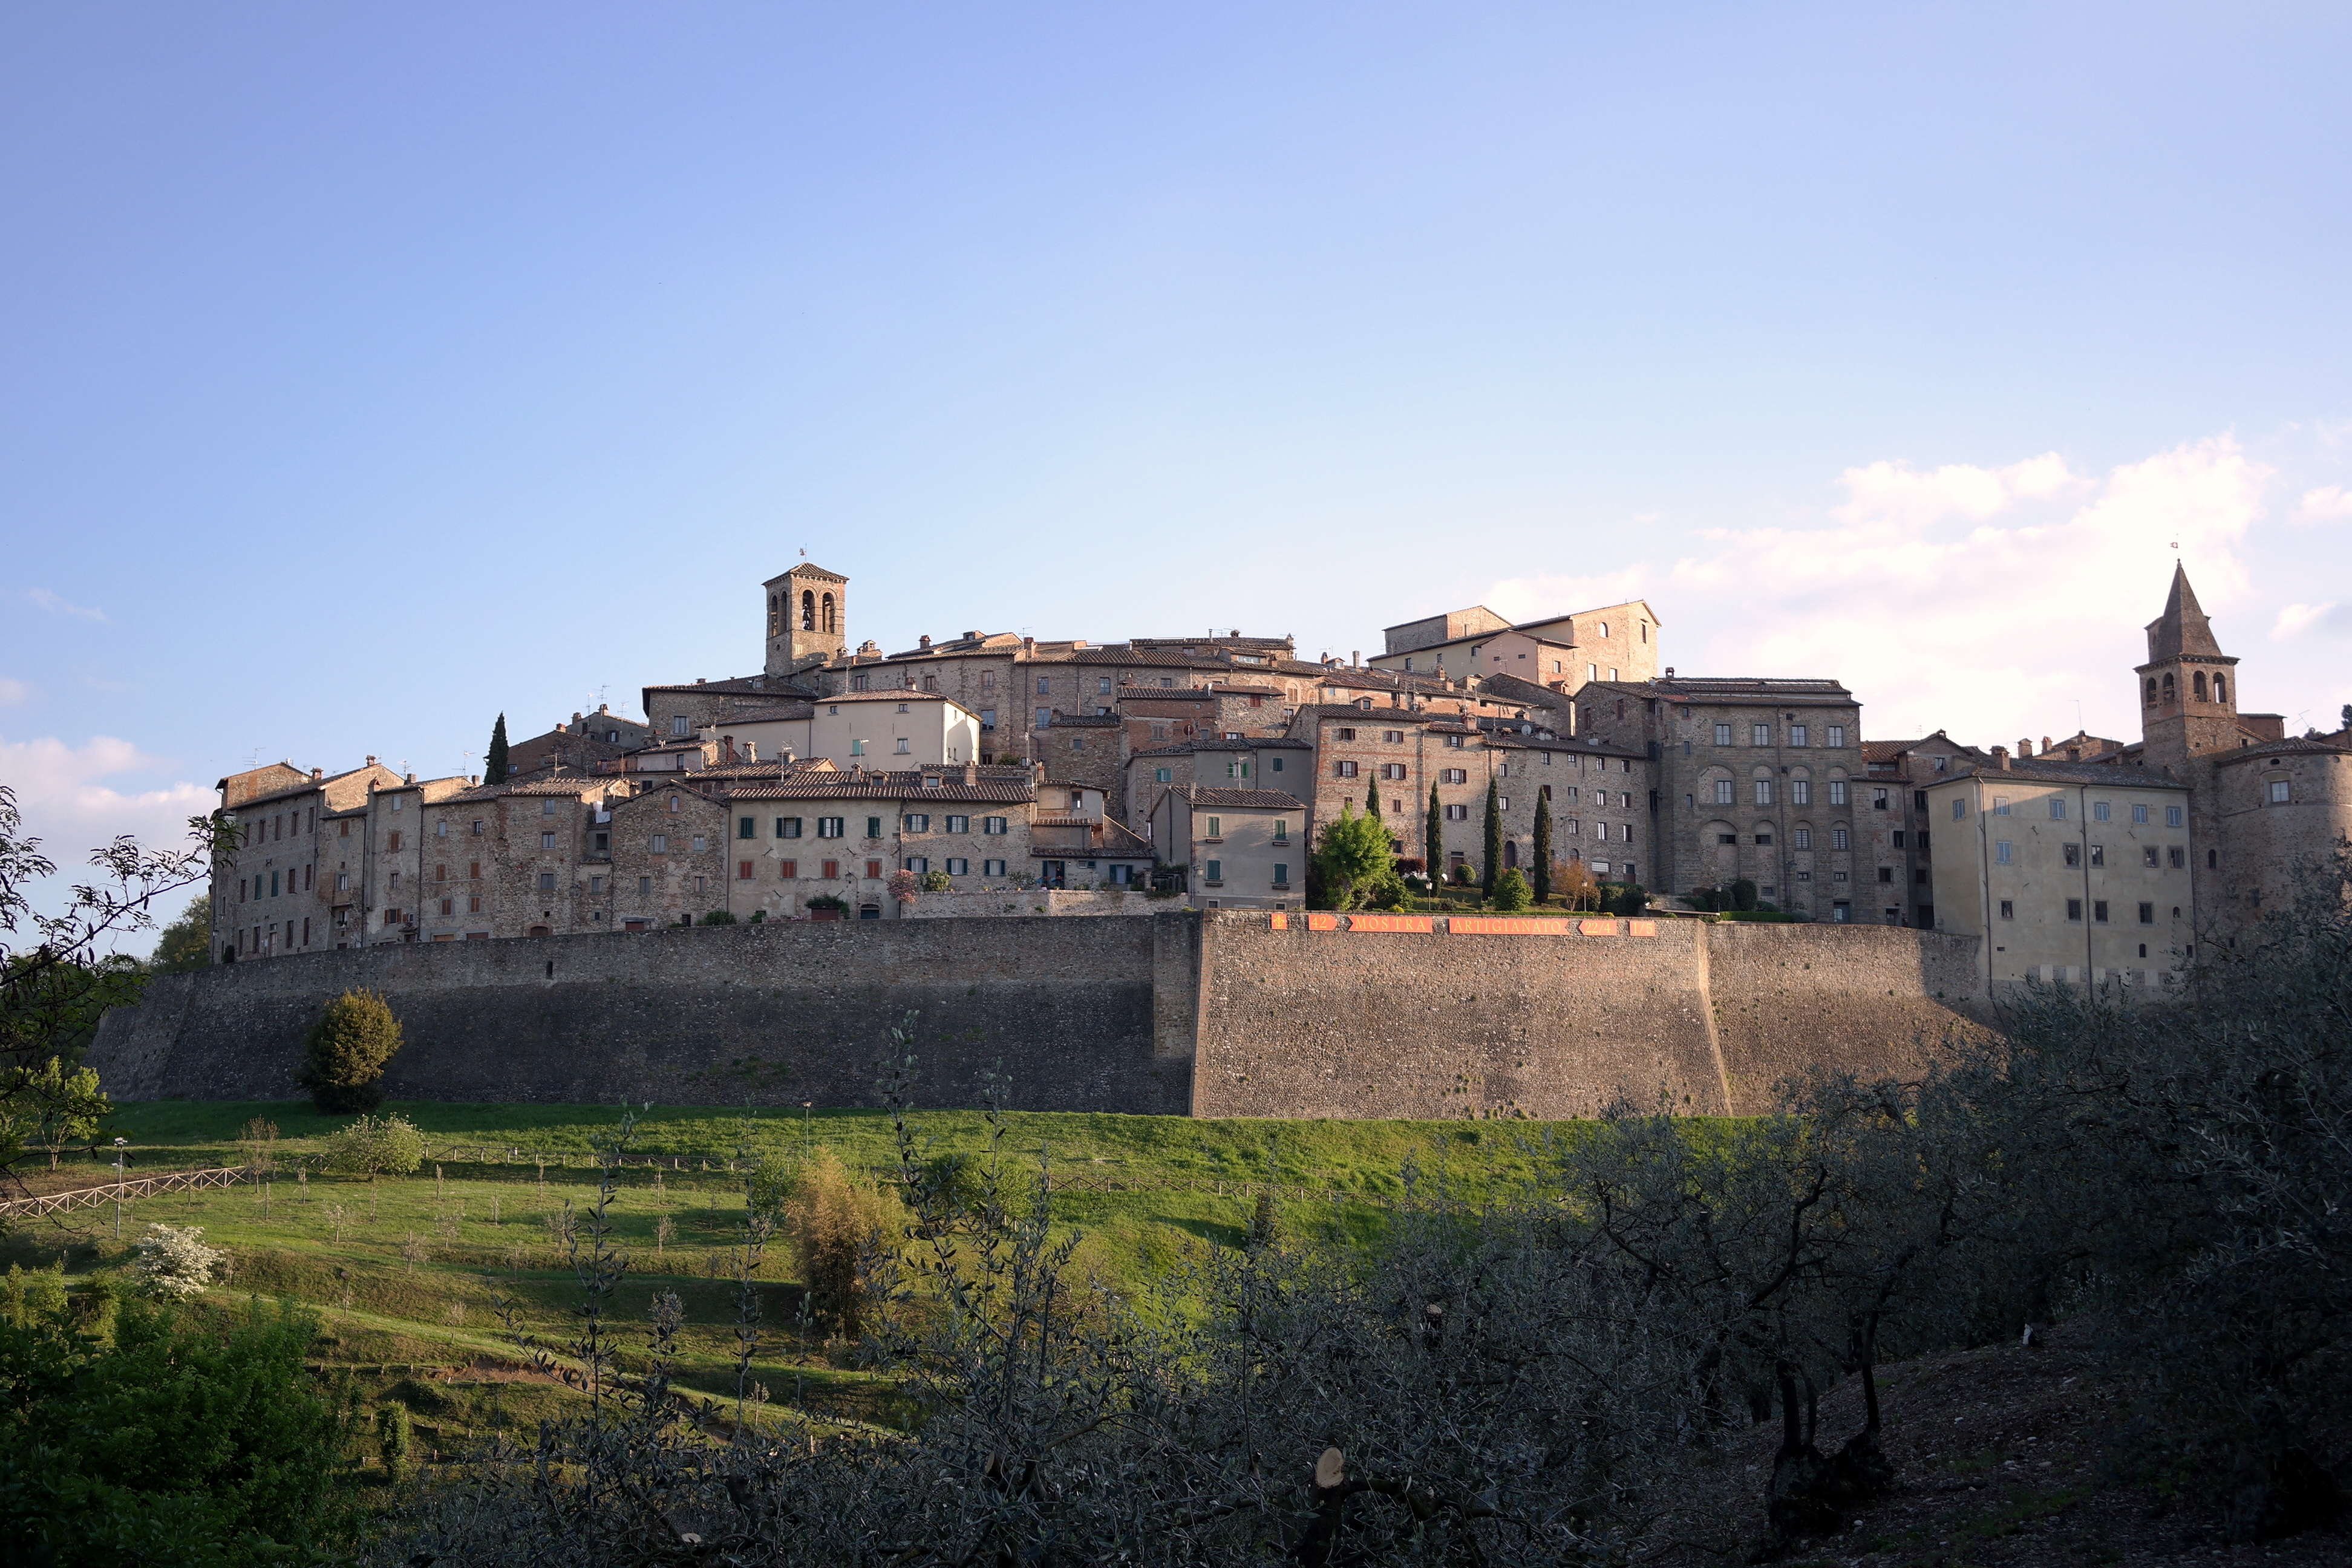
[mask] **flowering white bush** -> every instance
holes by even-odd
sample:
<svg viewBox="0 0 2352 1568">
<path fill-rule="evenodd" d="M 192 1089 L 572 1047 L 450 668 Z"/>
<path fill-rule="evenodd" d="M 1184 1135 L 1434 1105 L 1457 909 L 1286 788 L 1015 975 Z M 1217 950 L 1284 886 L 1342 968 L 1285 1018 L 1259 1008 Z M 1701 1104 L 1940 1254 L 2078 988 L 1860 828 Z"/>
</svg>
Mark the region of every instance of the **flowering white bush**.
<svg viewBox="0 0 2352 1568">
<path fill-rule="evenodd" d="M 202 1226 L 176 1227 L 151 1223 L 147 1237 L 136 1243 L 137 1259 L 133 1267 L 141 1294 L 184 1298 L 206 1286 L 226 1254 L 201 1242 Z"/>
</svg>

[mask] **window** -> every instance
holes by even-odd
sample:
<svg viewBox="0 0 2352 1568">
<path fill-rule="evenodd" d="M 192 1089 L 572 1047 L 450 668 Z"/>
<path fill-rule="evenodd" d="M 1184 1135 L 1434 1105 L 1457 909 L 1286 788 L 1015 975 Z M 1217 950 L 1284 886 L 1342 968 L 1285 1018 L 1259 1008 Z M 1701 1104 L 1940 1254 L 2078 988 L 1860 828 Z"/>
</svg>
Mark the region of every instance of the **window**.
<svg viewBox="0 0 2352 1568">
<path fill-rule="evenodd" d="M 550 832 L 544 832 L 540 836 L 541 847 L 543 850 L 551 850 L 557 847 L 556 841 L 556 834 Z"/>
<path fill-rule="evenodd" d="M 2102 868 L 2105 865 L 2104 845 L 2094 844 L 2089 847 L 2090 865 L 2095 868 Z"/>
<path fill-rule="evenodd" d="M 1768 780 L 1758 780 L 1753 783 L 1754 804 L 1758 805 L 1769 805 L 1773 799 L 1773 784 Z"/>
<path fill-rule="evenodd" d="M 1906 847 L 1906 834 L 1904 830 L 1895 830 L 1890 835 L 1890 842 L 1893 847 L 1901 848 Z"/>
<path fill-rule="evenodd" d="M 2137 923 L 2146 926 L 2152 925 L 2156 922 L 2155 904 L 2151 902 L 2140 902 L 2137 906 Z"/>
<path fill-rule="evenodd" d="M 390 832 L 387 836 L 387 850 L 391 852 L 397 852 L 402 847 L 402 834 L 397 830 Z"/>
<path fill-rule="evenodd" d="M 1404 780 L 1408 775 L 1407 765 L 1401 763 L 1387 763 L 1381 765 L 1381 775 L 1383 779 L 1397 781 Z"/>
<path fill-rule="evenodd" d="M 1340 727 L 1334 730 L 1333 734 L 1335 742 L 1353 742 L 1356 739 L 1355 728 L 1350 727 Z"/>
<path fill-rule="evenodd" d="M 475 819 L 471 822 L 470 828 L 471 836 L 479 837 L 484 835 L 486 830 L 486 824 L 484 819 Z M 349 824 L 344 825 L 347 836 Z"/>
<path fill-rule="evenodd" d="M 2013 900 L 2001 899 L 1999 902 L 1999 918 L 2005 920 L 2014 920 L 2014 907 Z"/>
<path fill-rule="evenodd" d="M 1871 808 L 1883 811 L 1890 808 L 1890 791 L 1885 788 L 1873 788 Z"/>
<path fill-rule="evenodd" d="M 779 862 L 780 879 L 785 880 L 797 879 L 799 875 L 796 859 L 786 859 Z"/>
<path fill-rule="evenodd" d="M 754 878 L 754 862 L 751 860 L 739 860 L 738 865 L 738 879 L 750 880 Z"/>
<path fill-rule="evenodd" d="M 1209 859 L 1204 862 L 1204 879 L 1213 884 L 1222 880 L 1222 861 L 1218 859 Z"/>
<path fill-rule="evenodd" d="M 1849 805 L 1849 785 L 1847 781 L 1841 779 L 1832 779 L 1828 782 L 1829 804 L 1834 806 L 1843 806 Z"/>
<path fill-rule="evenodd" d="M 1272 837 L 1274 844 L 1287 844 L 1287 818 L 1277 817 L 1274 820 Z"/>
<path fill-rule="evenodd" d="M 479 914 L 482 910 L 482 899 L 479 895 L 468 896 L 467 904 L 467 913 L 472 914 Z"/>
<path fill-rule="evenodd" d="M 1834 826 L 1832 830 L 1832 847 L 1833 850 L 1843 851 L 1850 848 L 1850 830 L 1844 826 Z"/>
<path fill-rule="evenodd" d="M 1751 727 L 1751 739 L 1750 743 L 1752 747 L 1764 747 L 1771 745 L 1771 726 L 1768 723 L 1753 723 Z"/>
<path fill-rule="evenodd" d="M 2081 846 L 2074 844 L 2066 844 L 2062 847 L 2064 864 L 2070 868 L 2079 868 L 2081 864 Z"/>
<path fill-rule="evenodd" d="M 1236 760 L 1229 759 L 1226 764 L 1227 777 L 1232 778 L 1246 778 L 1249 774 L 1249 763 L 1245 760 Z"/>
<path fill-rule="evenodd" d="M 2093 919 L 2095 923 L 2106 923 L 2109 918 L 2108 911 L 2108 904 L 2106 900 L 2095 900 L 2093 906 Z"/>
<path fill-rule="evenodd" d="M 910 742 L 908 737 L 900 737 L 896 740 L 894 750 L 895 754 L 910 754 Z"/>
<path fill-rule="evenodd" d="M 649 844 L 649 852 L 656 854 L 666 854 L 668 849 L 668 837 L 667 834 L 657 833 L 650 836 Z"/>
<path fill-rule="evenodd" d="M 821 876 L 827 880 L 840 878 L 840 861 L 833 859 L 827 859 L 821 862 Z"/>
<path fill-rule="evenodd" d="M 1793 747 L 1805 747 L 1809 745 L 1809 725 L 1802 723 L 1795 723 L 1790 726 L 1789 744 Z"/>
<path fill-rule="evenodd" d="M 554 872 L 541 872 L 539 876 L 539 890 L 544 893 L 552 893 L 556 887 L 556 877 Z"/>
<path fill-rule="evenodd" d="M 676 737 L 685 737 L 690 733 L 688 720 L 687 715 L 673 715 L 671 729 L 671 734 Z"/>
<path fill-rule="evenodd" d="M 903 859 L 903 869 L 918 875 L 927 874 L 929 868 L 929 859 L 925 857 L 908 857 Z"/>
<path fill-rule="evenodd" d="M 1834 749 L 1843 749 L 1845 745 L 1845 726 L 1832 724 L 1826 727 L 1826 746 Z"/>
<path fill-rule="evenodd" d="M 438 881 L 446 881 L 447 878 L 447 869 L 446 865 L 436 864 L 434 880 Z"/>
<path fill-rule="evenodd" d="M 1358 776 L 1358 764 L 1355 761 L 1342 760 L 1334 763 L 1334 776 L 1345 779 L 1352 779 Z"/>
<path fill-rule="evenodd" d="M 1713 799 L 1716 804 L 1729 805 L 1734 802 L 1735 782 L 1727 778 L 1713 781 Z"/>
<path fill-rule="evenodd" d="M 2078 899 L 2068 899 L 2066 902 L 2066 919 L 2071 922 L 2080 922 L 2083 919 L 2083 901 Z"/>
<path fill-rule="evenodd" d="M 334 880 L 334 891 L 350 891 L 350 876 L 348 872 L 337 872 Z"/>
<path fill-rule="evenodd" d="M 2184 808 L 2178 805 L 2168 805 L 2166 809 L 2166 825 L 2176 829 L 2184 826 Z"/>
<path fill-rule="evenodd" d="M 2011 815 L 2009 798 L 1996 795 L 1993 798 L 1993 816 L 2007 816 Z"/>
<path fill-rule="evenodd" d="M 1103 695 L 1108 695 L 1111 693 L 1113 688 L 1111 679 L 1108 677 L 1098 677 L 1097 681 L 1097 693 Z"/>
<path fill-rule="evenodd" d="M 1286 887 L 1289 881 L 1289 867 L 1287 863 L 1277 862 L 1273 865 L 1273 885 L 1278 888 Z"/>
<path fill-rule="evenodd" d="M 1800 779 L 1791 781 L 1790 787 L 1790 803 L 1799 805 L 1806 805 L 1811 804 L 1811 781 Z"/>
<path fill-rule="evenodd" d="M 2012 844 L 2009 841 L 1995 841 L 1995 863 L 2005 866 L 2012 864 Z"/>
<path fill-rule="evenodd" d="M 845 819 L 837 816 L 817 818 L 817 837 L 821 838 L 835 838 L 845 836 Z"/>
<path fill-rule="evenodd" d="M 1172 782 L 1172 769 L 1166 767 L 1160 767 L 1154 770 L 1154 782 L 1159 784 L 1165 784 Z"/>
<path fill-rule="evenodd" d="M 2154 846 L 2145 846 L 2143 849 L 2143 864 L 2146 868 L 2160 868 L 2161 859 L 2159 849 Z"/>
<path fill-rule="evenodd" d="M 944 829 L 947 833 L 967 834 L 971 831 L 969 816 L 950 815 L 945 817 Z"/>
<path fill-rule="evenodd" d="M 2287 780 L 2273 780 L 2268 784 L 2268 798 L 2271 804 L 2282 804 L 2288 803 L 2290 799 L 2290 785 Z"/>
<path fill-rule="evenodd" d="M 1893 879 L 1893 868 L 1884 866 L 1877 868 L 1877 880 L 1882 883 L 1891 883 Z"/>
<path fill-rule="evenodd" d="M 1403 740 L 1403 731 L 1391 730 L 1383 731 L 1381 738 L 1383 742 L 1391 744 L 1402 743 Z"/>
<path fill-rule="evenodd" d="M 1732 725 L 1727 722 L 1719 722 L 1714 725 L 1714 743 L 1719 746 L 1730 746 L 1732 740 Z"/>
<path fill-rule="evenodd" d="M 876 816 L 866 817 L 865 837 L 869 839 L 877 839 L 882 837 L 882 817 Z"/>
<path fill-rule="evenodd" d="M 1467 779 L 1466 770 L 1454 768 L 1441 770 L 1441 782 L 1449 784 L 1465 784 Z"/>
<path fill-rule="evenodd" d="M 648 876 L 641 876 L 638 879 L 638 886 L 637 890 L 640 897 L 650 896 L 652 879 Z"/>
<path fill-rule="evenodd" d="M 1510 797 L 1507 795 L 1497 795 L 1497 809 L 1507 811 L 1510 806 Z"/>
<path fill-rule="evenodd" d="M 737 837 L 741 839 L 751 839 L 756 837 L 756 818 L 750 816 L 743 816 L 739 818 Z"/>
<path fill-rule="evenodd" d="M 924 833 L 929 830 L 929 815 L 910 813 L 902 815 L 902 831 L 908 833 Z M 878 833 L 869 833 L 868 837 L 879 837 Z"/>
<path fill-rule="evenodd" d="M 1222 836 L 1222 825 L 1221 816 L 1210 816 L 1205 818 L 1205 837 L 1212 839 L 1220 839 Z"/>
<path fill-rule="evenodd" d="M 1008 831 L 1008 819 L 1003 816 L 988 816 L 983 818 L 983 832 L 988 835 L 1005 835 Z"/>
<path fill-rule="evenodd" d="M 673 814 L 679 813 L 682 809 L 682 797 L 673 793 L 667 797 L 666 810 Z"/>
<path fill-rule="evenodd" d="M 2167 850 L 2168 866 L 2172 868 L 2185 868 L 2186 859 L 2185 848 L 2175 846 Z"/>
<path fill-rule="evenodd" d="M 1469 816 L 1469 807 L 1465 805 L 1449 805 L 1444 807 L 1444 819 L 1450 821 L 1466 821 Z"/>
<path fill-rule="evenodd" d="M 1804 827 L 1798 827 L 1792 831 L 1792 847 L 1799 850 L 1809 850 L 1812 847 L 1811 841 L 1811 829 Z"/>
<path fill-rule="evenodd" d="M 1769 847 L 1774 843 L 1773 834 L 1759 832 L 1754 836 L 1754 842 L 1760 847 Z"/>
<path fill-rule="evenodd" d="M 1001 877 L 1005 875 L 1005 861 L 1002 859 L 988 859 L 983 861 L 983 876 Z"/>
<path fill-rule="evenodd" d="M 2094 820 L 2101 822 L 2111 821 L 2111 804 L 2105 801 L 2094 802 L 2092 808 Z"/>
<path fill-rule="evenodd" d="M 1041 696 L 1050 695 L 1050 678 L 1045 676 L 1035 677 L 1035 694 Z"/>
<path fill-rule="evenodd" d="M 802 836 L 803 819 L 796 817 L 779 817 L 774 820 L 775 837 L 779 838 L 796 838 Z"/>
<path fill-rule="evenodd" d="M 1051 727 L 1051 710 L 1041 707 L 1034 710 L 1034 727 L 1041 729 Z"/>
<path fill-rule="evenodd" d="M 2209 849 L 2208 854 L 2208 866 L 2209 869 L 2218 868 L 2218 850 Z"/>
<path fill-rule="evenodd" d="M 448 836 L 448 823 L 446 818 L 436 823 L 435 837 L 445 838 Z"/>
<path fill-rule="evenodd" d="M 867 879 L 877 879 L 883 876 L 883 862 L 878 859 L 869 859 L 865 862 L 865 875 Z"/>
<path fill-rule="evenodd" d="M 692 836 L 692 849 L 694 853 L 701 853 L 707 851 L 708 844 L 706 836 L 698 834 Z"/>
<path fill-rule="evenodd" d="M 2063 796 L 2052 796 L 2048 803 L 2051 820 L 2064 820 L 2066 816 L 2066 804 Z"/>
</svg>

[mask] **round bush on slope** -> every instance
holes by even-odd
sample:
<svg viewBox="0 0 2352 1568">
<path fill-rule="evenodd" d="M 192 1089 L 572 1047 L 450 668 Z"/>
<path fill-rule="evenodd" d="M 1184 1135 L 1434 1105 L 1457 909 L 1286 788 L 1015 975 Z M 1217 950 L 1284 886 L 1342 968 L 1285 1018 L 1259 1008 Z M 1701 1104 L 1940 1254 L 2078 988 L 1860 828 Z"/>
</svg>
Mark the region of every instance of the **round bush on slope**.
<svg viewBox="0 0 2352 1568">
<path fill-rule="evenodd" d="M 304 1064 L 298 1077 L 320 1111 L 341 1114 L 372 1111 L 384 1100 L 382 1079 L 389 1063 L 403 1043 L 400 1026 L 383 996 L 371 991 L 353 989 L 329 1002 L 306 1041 Z"/>
</svg>

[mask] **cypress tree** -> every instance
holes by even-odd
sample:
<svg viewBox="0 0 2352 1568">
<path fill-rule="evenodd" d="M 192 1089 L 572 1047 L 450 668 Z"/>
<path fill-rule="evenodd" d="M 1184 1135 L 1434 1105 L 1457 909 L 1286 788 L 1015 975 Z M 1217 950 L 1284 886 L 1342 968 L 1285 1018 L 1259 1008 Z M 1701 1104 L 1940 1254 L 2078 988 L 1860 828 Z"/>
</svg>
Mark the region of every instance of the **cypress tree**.
<svg viewBox="0 0 2352 1568">
<path fill-rule="evenodd" d="M 504 715 L 501 711 L 496 719 L 488 749 L 483 777 L 485 784 L 496 785 L 505 784 L 509 775 L 509 745 Z"/>
<path fill-rule="evenodd" d="M 1436 784 L 1433 783 L 1430 789 L 1424 826 L 1425 871 L 1434 884 L 1442 876 L 1444 850 L 1442 827 L 1443 807 Z"/>
<path fill-rule="evenodd" d="M 1538 905 L 1547 903 L 1551 894 L 1550 877 L 1553 853 L 1550 806 L 1551 787 L 1545 784 L 1539 791 L 1533 825 L 1533 848 L 1535 862 L 1532 871 L 1532 889 L 1535 900 Z"/>
<path fill-rule="evenodd" d="M 1382 816 L 1380 797 L 1378 781 L 1374 779 L 1367 782 L 1366 809 L 1369 816 L 1377 818 Z"/>
<path fill-rule="evenodd" d="M 1499 872 L 1502 849 L 1502 830 L 1497 782 L 1490 778 L 1485 814 L 1484 850 L 1485 859 L 1481 879 L 1482 891 L 1491 897 Z"/>
</svg>

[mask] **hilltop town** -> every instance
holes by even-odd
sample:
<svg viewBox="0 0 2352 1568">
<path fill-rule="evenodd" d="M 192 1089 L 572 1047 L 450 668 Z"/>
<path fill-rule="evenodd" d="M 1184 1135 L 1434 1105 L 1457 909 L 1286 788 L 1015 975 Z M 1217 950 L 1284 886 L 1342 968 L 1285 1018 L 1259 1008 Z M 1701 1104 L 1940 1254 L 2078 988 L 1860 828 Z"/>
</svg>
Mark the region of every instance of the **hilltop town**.
<svg viewBox="0 0 2352 1568">
<path fill-rule="evenodd" d="M 1980 937 L 1982 979 L 2158 985 L 2193 964 L 2200 942 L 2230 941 L 2307 860 L 2352 830 L 2352 729 L 2288 737 L 2279 716 L 2239 711 L 2237 672 L 2179 570 L 2135 672 L 2143 735 L 1977 747 L 1947 735 L 1871 738 L 1859 695 L 1827 675 L 1684 676 L 1662 661 L 1664 622 L 1640 599 L 1517 624 L 1480 605 L 1389 626 L 1375 656 L 1302 658 L 1292 638 L 1231 634 L 1095 644 L 972 631 L 894 653 L 848 640 L 847 577 L 806 563 L 762 584 L 764 662 L 758 673 L 645 687 L 641 720 L 598 708 L 512 745 L 506 777 L 415 778 L 370 759 L 340 773 L 276 763 L 220 780 L 221 804 L 239 839 L 214 868 L 214 953 L 229 963 L 376 943 L 486 941 L 731 921 L 1113 912 L 1154 891 L 1213 910 L 1304 909 L 1312 846 L 1343 812 L 1377 812 L 1415 884 L 1472 882 L 1535 864 L 1540 816 L 1560 871 L 1674 909 L 1744 883 L 1760 909 L 1798 919 L 1960 931 Z"/>
</svg>

